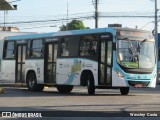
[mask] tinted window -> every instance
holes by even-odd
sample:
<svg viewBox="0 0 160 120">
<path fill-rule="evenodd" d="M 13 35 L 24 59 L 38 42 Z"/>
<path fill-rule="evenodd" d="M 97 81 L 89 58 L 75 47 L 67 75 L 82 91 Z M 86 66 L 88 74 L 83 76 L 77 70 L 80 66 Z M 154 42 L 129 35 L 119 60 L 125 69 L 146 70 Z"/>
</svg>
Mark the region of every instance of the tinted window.
<svg viewBox="0 0 160 120">
<path fill-rule="evenodd" d="M 66 37 L 68 38 L 63 38 L 61 44 L 61 51 L 60 55 L 63 56 L 76 56 L 77 55 L 78 41 L 76 39 L 78 38 L 74 37 Z"/>
<path fill-rule="evenodd" d="M 80 42 L 80 56 L 91 56 L 96 55 L 97 51 L 97 43 L 96 36 L 83 36 L 85 37 L 81 37 Z"/>
<path fill-rule="evenodd" d="M 14 58 L 15 56 L 14 49 L 15 43 L 13 42 L 6 42 L 5 47 L 4 58 Z"/>
<path fill-rule="evenodd" d="M 33 58 L 37 57 L 35 58 L 43 57 L 43 40 L 41 39 L 37 39 L 39 40 L 33 40 L 31 44 L 31 56 L 32 58 L 35 57 Z"/>
</svg>

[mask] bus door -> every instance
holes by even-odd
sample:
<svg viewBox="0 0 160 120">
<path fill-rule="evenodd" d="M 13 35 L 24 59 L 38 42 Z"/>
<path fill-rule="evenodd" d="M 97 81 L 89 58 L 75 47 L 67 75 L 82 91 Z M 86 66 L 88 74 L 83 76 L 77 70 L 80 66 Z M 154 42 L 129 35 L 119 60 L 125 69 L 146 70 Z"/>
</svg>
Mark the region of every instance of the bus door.
<svg viewBox="0 0 160 120">
<path fill-rule="evenodd" d="M 112 41 L 109 39 L 102 39 L 100 45 L 100 54 L 101 52 L 100 57 L 99 72 L 100 72 L 99 75 L 99 85 L 104 85 L 111 86 L 112 84 Z"/>
<path fill-rule="evenodd" d="M 46 57 L 45 58 L 45 83 L 52 83 L 50 84 L 56 83 L 56 68 L 57 54 L 58 44 L 57 42 L 53 42 L 51 43 L 46 43 L 45 50 Z"/>
<path fill-rule="evenodd" d="M 25 66 L 26 52 L 27 46 L 24 44 L 17 44 L 16 51 L 17 55 L 16 53 L 16 81 L 14 82 L 19 83 L 25 83 Z"/>
</svg>

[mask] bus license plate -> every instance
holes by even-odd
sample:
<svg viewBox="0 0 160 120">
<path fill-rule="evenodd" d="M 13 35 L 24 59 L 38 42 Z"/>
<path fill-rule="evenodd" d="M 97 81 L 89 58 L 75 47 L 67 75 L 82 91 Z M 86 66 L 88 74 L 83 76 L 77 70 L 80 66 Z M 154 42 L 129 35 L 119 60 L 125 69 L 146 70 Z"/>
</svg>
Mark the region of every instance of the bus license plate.
<svg viewBox="0 0 160 120">
<path fill-rule="evenodd" d="M 143 86 L 142 84 L 135 84 L 135 88 L 139 88 Z"/>
</svg>

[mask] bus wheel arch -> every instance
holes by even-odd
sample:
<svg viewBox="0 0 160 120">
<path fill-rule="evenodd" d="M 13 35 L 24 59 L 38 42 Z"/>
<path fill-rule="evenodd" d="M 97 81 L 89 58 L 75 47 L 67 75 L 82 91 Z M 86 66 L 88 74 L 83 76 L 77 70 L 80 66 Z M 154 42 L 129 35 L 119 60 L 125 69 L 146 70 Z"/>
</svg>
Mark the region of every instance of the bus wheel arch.
<svg viewBox="0 0 160 120">
<path fill-rule="evenodd" d="M 44 89 L 44 85 L 38 85 L 37 82 L 37 78 L 36 74 L 34 70 L 30 70 L 29 72 L 28 70 L 26 77 L 26 81 L 28 89 L 28 90 L 33 91 L 42 91 Z"/>
<path fill-rule="evenodd" d="M 80 84 L 83 86 L 87 86 L 88 92 L 88 94 L 92 95 L 95 94 L 95 83 L 93 73 L 91 70 L 84 70 L 81 75 L 80 80 Z"/>
</svg>

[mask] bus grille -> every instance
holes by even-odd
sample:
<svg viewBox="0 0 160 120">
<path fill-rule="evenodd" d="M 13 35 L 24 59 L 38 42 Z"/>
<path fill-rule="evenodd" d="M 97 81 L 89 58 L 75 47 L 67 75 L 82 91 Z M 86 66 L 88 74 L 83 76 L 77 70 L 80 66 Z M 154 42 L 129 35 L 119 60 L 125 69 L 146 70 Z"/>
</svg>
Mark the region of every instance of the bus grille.
<svg viewBox="0 0 160 120">
<path fill-rule="evenodd" d="M 150 81 L 142 81 L 144 82 L 140 81 L 128 81 L 129 85 L 131 86 L 135 86 L 137 84 L 142 84 L 144 87 L 149 85 Z"/>
</svg>

